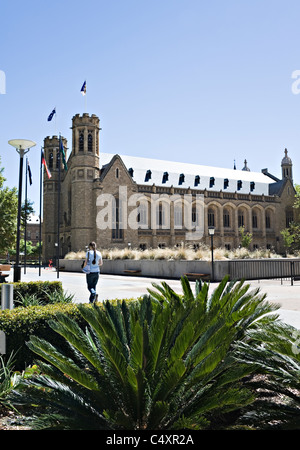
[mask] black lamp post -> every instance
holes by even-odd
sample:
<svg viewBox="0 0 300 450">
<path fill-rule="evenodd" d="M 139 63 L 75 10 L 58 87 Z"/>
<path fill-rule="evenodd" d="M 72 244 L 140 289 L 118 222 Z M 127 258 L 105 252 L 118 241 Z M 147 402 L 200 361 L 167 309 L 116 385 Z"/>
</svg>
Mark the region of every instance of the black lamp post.
<svg viewBox="0 0 300 450">
<path fill-rule="evenodd" d="M 19 178 L 18 201 L 17 231 L 16 256 L 16 261 L 14 267 L 14 282 L 17 282 L 21 280 L 20 252 L 20 239 L 21 217 L 22 190 L 23 165 L 24 154 L 28 152 L 30 148 L 36 145 L 35 142 L 23 139 L 14 139 L 7 142 L 11 145 L 16 149 L 20 156 Z"/>
<path fill-rule="evenodd" d="M 215 231 L 215 227 L 213 226 L 209 226 L 208 228 L 208 232 L 211 237 L 211 257 L 212 263 L 211 261 L 212 267 L 212 280 L 210 281 L 214 281 L 214 267 L 213 250 L 213 239 Z"/>
</svg>

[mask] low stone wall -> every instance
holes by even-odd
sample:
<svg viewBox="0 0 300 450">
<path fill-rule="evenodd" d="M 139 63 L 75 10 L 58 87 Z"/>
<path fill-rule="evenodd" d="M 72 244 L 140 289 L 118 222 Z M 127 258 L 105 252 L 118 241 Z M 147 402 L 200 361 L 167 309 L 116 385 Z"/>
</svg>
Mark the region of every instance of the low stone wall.
<svg viewBox="0 0 300 450">
<path fill-rule="evenodd" d="M 122 260 L 103 260 L 103 265 L 101 268 L 101 273 L 106 274 L 125 275 L 127 270 L 140 271 L 138 275 L 147 277 L 171 279 L 178 279 L 186 273 L 198 273 L 211 275 L 211 262 L 207 261 L 167 260 L 135 260 L 126 259 Z M 71 272 L 81 272 L 81 265 L 83 260 L 74 260 L 60 259 L 60 269 Z M 228 261 L 214 261 L 214 271 L 215 281 L 220 281 L 228 272 Z"/>
</svg>

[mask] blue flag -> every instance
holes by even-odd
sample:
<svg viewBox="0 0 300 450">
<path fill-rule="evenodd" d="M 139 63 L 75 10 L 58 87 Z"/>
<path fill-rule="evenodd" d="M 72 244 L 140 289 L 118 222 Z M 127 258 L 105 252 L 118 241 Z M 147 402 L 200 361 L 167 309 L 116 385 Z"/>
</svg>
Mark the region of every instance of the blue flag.
<svg viewBox="0 0 300 450">
<path fill-rule="evenodd" d="M 54 115 L 55 113 L 56 115 L 56 109 L 54 108 L 48 117 L 48 121 L 51 121 Z"/>
<path fill-rule="evenodd" d="M 86 82 L 85 80 L 82 86 L 81 91 L 82 95 L 86 95 Z"/>
</svg>

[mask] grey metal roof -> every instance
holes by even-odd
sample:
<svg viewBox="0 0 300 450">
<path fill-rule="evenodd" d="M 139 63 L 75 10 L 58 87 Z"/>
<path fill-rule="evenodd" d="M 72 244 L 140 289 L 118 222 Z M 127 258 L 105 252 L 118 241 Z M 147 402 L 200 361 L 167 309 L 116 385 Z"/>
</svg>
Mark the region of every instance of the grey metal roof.
<svg viewBox="0 0 300 450">
<path fill-rule="evenodd" d="M 127 169 L 133 169 L 132 179 L 138 184 L 150 185 L 154 184 L 158 186 L 179 187 L 203 190 L 220 191 L 228 192 L 251 193 L 255 195 L 269 195 L 269 185 L 274 182 L 261 172 L 255 172 L 208 166 L 203 165 L 169 161 L 140 157 L 123 155 L 119 155 Z M 102 167 L 108 164 L 115 155 L 114 154 L 100 153 L 100 163 Z M 151 178 L 147 181 L 145 181 L 147 170 L 151 170 Z M 195 177 L 200 176 L 200 183 L 195 187 Z M 168 173 L 168 179 L 163 183 L 163 176 L 165 172 Z M 182 184 L 179 183 L 181 173 L 185 176 Z M 224 188 L 224 179 L 228 179 L 228 188 Z M 214 179 L 214 185 L 210 184 L 211 179 Z M 240 189 L 238 189 L 238 182 L 241 181 Z M 252 186 L 253 190 L 251 190 L 251 182 Z"/>
</svg>

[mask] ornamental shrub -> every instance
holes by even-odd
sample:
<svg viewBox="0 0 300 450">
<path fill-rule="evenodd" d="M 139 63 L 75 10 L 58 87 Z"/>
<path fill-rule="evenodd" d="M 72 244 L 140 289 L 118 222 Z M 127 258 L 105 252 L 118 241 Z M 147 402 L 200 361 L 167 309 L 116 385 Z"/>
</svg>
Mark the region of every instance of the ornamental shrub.
<svg viewBox="0 0 300 450">
<path fill-rule="evenodd" d="M 14 306 L 18 306 L 22 301 L 22 297 L 31 296 L 35 296 L 39 302 L 45 304 L 50 303 L 49 298 L 54 292 L 63 295 L 63 289 L 61 281 L 37 281 L 35 282 L 16 282 L 12 283 L 14 287 Z M 2 284 L 0 284 L 0 295 L 1 293 L 1 288 Z"/>
<path fill-rule="evenodd" d="M 53 305 L 38 306 L 20 307 L 10 310 L 7 309 L 0 311 L 0 329 L 6 334 L 6 351 L 9 355 L 12 351 L 15 354 L 14 361 L 15 370 L 23 370 L 28 365 L 32 364 L 34 355 L 28 348 L 26 344 L 32 334 L 45 338 L 50 336 L 55 337 L 55 341 L 59 346 L 60 340 L 58 335 L 54 333 L 48 325 L 49 320 L 54 318 L 58 312 L 63 313 L 74 319 L 80 324 L 82 320 L 76 305 L 72 304 L 51 304 Z"/>
</svg>

